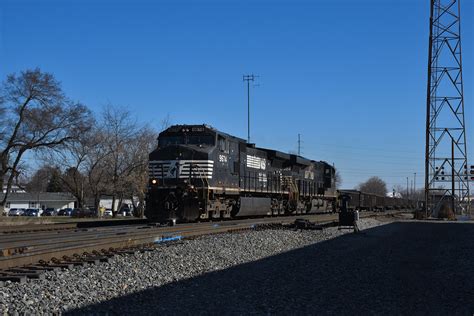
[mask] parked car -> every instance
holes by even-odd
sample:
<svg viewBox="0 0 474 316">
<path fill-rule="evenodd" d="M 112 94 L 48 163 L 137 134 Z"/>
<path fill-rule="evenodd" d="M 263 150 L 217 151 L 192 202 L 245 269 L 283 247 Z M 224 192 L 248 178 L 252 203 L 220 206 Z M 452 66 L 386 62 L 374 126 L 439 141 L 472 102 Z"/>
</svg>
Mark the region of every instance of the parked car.
<svg viewBox="0 0 474 316">
<path fill-rule="evenodd" d="M 132 213 L 129 207 L 123 207 L 118 213 L 118 215 L 125 216 L 132 216 Z"/>
<path fill-rule="evenodd" d="M 83 209 L 79 208 L 74 208 L 71 214 L 71 217 L 81 218 L 86 217 L 93 217 L 94 215 L 94 214 L 90 209 L 84 208 Z"/>
<path fill-rule="evenodd" d="M 93 217 L 97 217 L 98 216 L 98 212 L 96 208 L 92 207 L 89 207 L 88 209 L 91 213 Z"/>
<path fill-rule="evenodd" d="M 43 213 L 42 216 L 57 216 L 58 212 L 56 209 L 52 208 L 46 208 Z"/>
<path fill-rule="evenodd" d="M 32 208 L 30 208 L 28 209 L 24 212 L 25 217 L 26 216 L 39 217 L 41 214 L 39 209 Z"/>
<path fill-rule="evenodd" d="M 113 213 L 111 209 L 106 209 L 104 212 L 104 217 L 112 217 L 113 215 Z"/>
<path fill-rule="evenodd" d="M 71 208 L 65 208 L 60 210 L 59 210 L 57 215 L 60 216 L 71 216 L 73 209 Z"/>
<path fill-rule="evenodd" d="M 11 208 L 8 213 L 8 216 L 22 216 L 24 214 L 25 210 L 26 209 L 20 208 Z"/>
</svg>

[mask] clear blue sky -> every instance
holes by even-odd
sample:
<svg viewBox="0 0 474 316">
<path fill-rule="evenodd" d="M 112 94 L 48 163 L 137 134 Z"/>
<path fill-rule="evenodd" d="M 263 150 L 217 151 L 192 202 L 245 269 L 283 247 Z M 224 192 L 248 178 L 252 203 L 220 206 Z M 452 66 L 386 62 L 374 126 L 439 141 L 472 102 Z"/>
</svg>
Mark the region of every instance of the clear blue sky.
<svg viewBox="0 0 474 316">
<path fill-rule="evenodd" d="M 258 146 L 275 148 L 286 152 L 297 149 L 297 133 L 302 134 L 304 156 L 333 163 L 340 169 L 343 179 L 343 187 L 350 188 L 374 175 L 382 177 L 391 189 L 395 184 L 406 185 L 406 177 L 417 171 L 417 185 L 421 187 L 424 167 L 424 142 L 429 0 L 405 0 L 219 1 L 66 1 L 41 1 L 1 0 L 0 5 L 0 76 L 36 67 L 55 74 L 71 98 L 81 101 L 98 112 L 104 104 L 110 103 L 127 107 L 141 120 L 159 129 L 159 121 L 169 114 L 173 123 L 206 123 L 246 139 L 246 91 L 241 75 L 248 73 L 259 74 L 258 86 L 252 89 L 252 139 Z M 466 116 L 469 151 L 474 156 L 474 20 L 474 0 L 463 0 L 462 24 Z"/>
</svg>

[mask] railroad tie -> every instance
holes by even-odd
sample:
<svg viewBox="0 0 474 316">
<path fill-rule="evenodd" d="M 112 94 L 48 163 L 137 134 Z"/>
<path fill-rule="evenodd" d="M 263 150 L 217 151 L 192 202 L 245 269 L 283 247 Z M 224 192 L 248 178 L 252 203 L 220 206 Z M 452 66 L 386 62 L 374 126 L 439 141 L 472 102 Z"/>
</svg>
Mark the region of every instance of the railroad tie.
<svg viewBox="0 0 474 316">
<path fill-rule="evenodd" d="M 53 268 L 66 269 L 72 269 L 74 266 L 74 264 L 63 262 L 59 262 L 57 263 L 48 263 L 47 267 Z"/>
<path fill-rule="evenodd" d="M 109 262 L 109 257 L 102 255 L 101 255 L 95 251 L 91 254 L 90 254 L 86 252 L 83 255 L 83 260 L 84 260 L 91 264 L 98 264 L 101 262 Z"/>
<path fill-rule="evenodd" d="M 77 258 L 74 259 L 67 256 L 63 256 L 61 262 L 74 265 L 75 266 L 83 266 L 83 267 L 88 265 L 88 263 Z"/>
<path fill-rule="evenodd" d="M 107 250 L 106 249 L 102 249 L 100 253 L 101 256 L 105 256 L 109 258 L 113 257 L 115 254 L 114 255 L 114 250 L 115 249 L 111 248 Z M 99 254 L 98 251 L 97 254 Z"/>
<path fill-rule="evenodd" d="M 118 250 L 115 250 L 115 253 L 120 255 L 127 254 L 133 254 L 138 251 L 135 249 L 122 249 Z"/>
<path fill-rule="evenodd" d="M 28 270 L 39 271 L 59 271 L 60 269 L 60 267 L 53 266 L 47 265 L 31 265 L 27 266 L 24 266 L 23 268 Z"/>
<path fill-rule="evenodd" d="M 144 252 L 148 252 L 156 250 L 156 248 L 152 247 L 142 247 L 144 248 L 140 248 L 139 251 L 139 252 L 144 253 Z"/>
<path fill-rule="evenodd" d="M 16 282 L 21 284 L 26 283 L 27 279 L 27 277 L 23 275 L 0 275 L 0 282 L 10 281 L 12 282 Z"/>
<path fill-rule="evenodd" d="M 25 282 L 27 278 L 32 279 L 36 279 L 43 280 L 44 278 L 44 271 L 36 271 L 32 272 L 31 270 L 18 268 L 11 268 L 13 269 L 2 270 L 0 273 L 0 281 L 7 281 L 18 282 L 22 283 L 24 278 Z"/>
</svg>

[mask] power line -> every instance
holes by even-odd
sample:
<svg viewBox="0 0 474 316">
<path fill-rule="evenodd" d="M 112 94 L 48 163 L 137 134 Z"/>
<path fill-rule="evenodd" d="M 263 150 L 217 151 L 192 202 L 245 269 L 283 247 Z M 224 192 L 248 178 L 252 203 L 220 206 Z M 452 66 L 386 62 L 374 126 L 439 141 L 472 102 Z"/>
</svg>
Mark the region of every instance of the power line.
<svg viewBox="0 0 474 316">
<path fill-rule="evenodd" d="M 356 149 L 365 150 L 372 150 L 374 151 L 381 150 L 385 152 L 389 152 L 391 151 L 399 153 L 405 152 L 403 153 L 413 153 L 414 150 L 418 150 L 420 148 L 410 148 L 406 147 L 406 150 L 395 149 L 391 150 L 389 148 L 379 147 L 375 147 L 363 145 L 359 145 L 355 146 L 347 145 L 340 144 L 336 142 L 334 143 L 319 143 L 315 142 L 315 144 L 323 146 L 339 148 L 339 149 L 344 148 Z"/>
</svg>

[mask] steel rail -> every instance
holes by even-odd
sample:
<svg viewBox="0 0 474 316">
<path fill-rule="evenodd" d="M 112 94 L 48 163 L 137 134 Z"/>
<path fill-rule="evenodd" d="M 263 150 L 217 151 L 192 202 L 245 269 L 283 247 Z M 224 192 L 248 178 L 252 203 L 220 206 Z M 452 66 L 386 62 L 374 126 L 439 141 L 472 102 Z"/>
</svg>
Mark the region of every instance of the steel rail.
<svg viewBox="0 0 474 316">
<path fill-rule="evenodd" d="M 317 223 L 336 223 L 338 218 L 338 214 L 328 214 L 310 215 L 306 214 L 295 216 L 253 219 L 221 222 L 219 223 L 211 222 L 179 225 L 171 227 L 161 227 L 139 230 L 117 233 L 118 228 L 106 230 L 106 234 L 100 231 L 95 231 L 86 236 L 81 236 L 72 231 L 63 231 L 65 239 L 38 239 L 22 240 L 23 244 L 16 244 L 15 247 L 25 247 L 23 253 L 18 252 L 8 256 L 0 257 L 0 269 L 5 269 L 38 263 L 40 261 L 48 261 L 54 258 L 58 258 L 108 249 L 113 248 L 122 248 L 155 243 L 164 237 L 179 236 L 183 238 L 248 229 L 263 224 L 286 224 L 300 218 L 311 220 Z M 362 218 L 380 215 L 387 215 L 402 212 L 400 211 L 382 213 L 366 212 L 361 214 Z"/>
<path fill-rule="evenodd" d="M 184 229 L 194 227 L 197 225 L 210 226 L 218 225 L 223 226 L 233 225 L 245 223 L 249 223 L 273 221 L 280 219 L 294 219 L 294 217 L 274 217 L 272 218 L 248 219 L 241 220 L 214 222 L 207 222 L 188 224 L 181 224 L 174 226 L 154 227 L 152 226 L 136 225 L 105 227 L 98 227 L 86 229 L 79 229 L 72 231 L 64 231 L 58 232 L 54 231 L 50 232 L 31 232 L 18 235 L 0 235 L 0 249 L 15 245 L 21 246 L 23 242 L 41 243 L 47 240 L 70 238 L 73 234 L 75 239 L 76 238 L 89 235 L 94 237 L 98 234 L 106 235 L 107 234 L 113 235 L 122 233 L 123 234 L 136 231 L 138 229 L 154 229 L 158 228 L 166 231 L 170 231 L 178 229 Z M 313 214 L 307 214 L 295 217 L 302 218 L 317 216 L 333 216 L 330 214 L 321 214 L 317 215 Z"/>
<path fill-rule="evenodd" d="M 197 226 L 191 227 L 182 227 L 178 230 L 172 230 L 165 228 L 157 228 L 150 230 L 139 230 L 123 232 L 96 232 L 83 236 L 69 235 L 58 238 L 42 240 L 27 240 L 10 244 L 7 248 L 3 248 L 4 252 L 7 249 L 24 249 L 21 253 L 25 254 L 33 251 L 37 251 L 43 249 L 60 249 L 67 246 L 80 245 L 95 242 L 98 240 L 109 240 L 129 238 L 138 238 L 141 236 L 156 235 L 160 236 L 169 234 L 170 232 L 176 234 L 185 233 L 190 231 L 211 230 L 211 226 Z"/>
<path fill-rule="evenodd" d="M 0 269 L 4 269 L 14 267 L 37 263 L 41 260 L 47 261 L 53 258 L 59 258 L 87 252 L 99 251 L 103 249 L 129 247 L 146 244 L 154 243 L 165 237 L 170 237 L 178 234 L 182 238 L 215 233 L 222 233 L 245 228 L 250 228 L 250 224 L 241 224 L 236 226 L 214 227 L 200 227 L 193 230 L 183 231 L 177 230 L 174 235 L 173 232 L 164 233 L 159 231 L 147 232 L 142 234 L 128 235 L 123 235 L 102 239 L 87 243 L 81 242 L 76 245 L 67 245 L 63 244 L 63 247 L 54 247 L 30 251 L 26 253 L 9 256 L 0 258 Z"/>
</svg>

